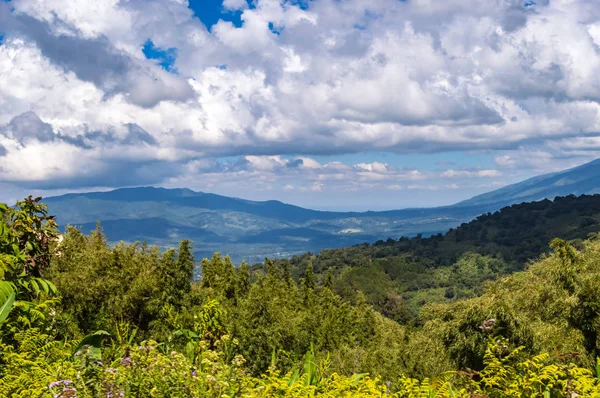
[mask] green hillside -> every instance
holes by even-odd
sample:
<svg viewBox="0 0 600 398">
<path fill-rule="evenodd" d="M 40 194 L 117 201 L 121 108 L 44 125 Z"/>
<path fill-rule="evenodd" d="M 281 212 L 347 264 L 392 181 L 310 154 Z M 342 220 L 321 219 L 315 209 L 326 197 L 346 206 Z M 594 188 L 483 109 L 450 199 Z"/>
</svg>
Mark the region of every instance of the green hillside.
<svg viewBox="0 0 600 398">
<path fill-rule="evenodd" d="M 445 233 L 426 238 L 419 237 L 381 240 L 373 244 L 363 244 L 342 249 L 326 250 L 316 255 L 310 253 L 279 261 L 287 265 L 295 277 L 300 278 L 309 264 L 323 279 L 332 271 L 335 292 L 346 297 L 358 289 L 365 293 L 369 302 L 386 315 L 399 320 L 412 319 L 423 304 L 431 302 L 451 302 L 462 298 L 473 297 L 482 291 L 485 282 L 515 271 L 523 270 L 529 260 L 535 260 L 541 255 L 550 251 L 549 242 L 556 237 L 570 241 L 576 246 L 590 235 L 600 231 L 600 195 L 584 195 L 579 197 L 569 196 L 506 207 L 495 213 L 488 213 Z"/>
</svg>

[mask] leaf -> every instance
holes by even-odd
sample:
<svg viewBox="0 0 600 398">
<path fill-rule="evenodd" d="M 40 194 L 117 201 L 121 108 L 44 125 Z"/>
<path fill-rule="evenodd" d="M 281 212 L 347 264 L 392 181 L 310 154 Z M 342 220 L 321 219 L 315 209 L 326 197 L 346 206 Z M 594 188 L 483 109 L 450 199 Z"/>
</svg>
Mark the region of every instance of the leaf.
<svg viewBox="0 0 600 398">
<path fill-rule="evenodd" d="M 139 328 L 135 327 L 132 332 L 130 336 L 129 335 L 128 343 L 127 341 L 128 346 L 131 346 L 134 339 L 138 331 L 138 329 Z M 55 287 L 54 289 L 56 289 Z"/>
<path fill-rule="evenodd" d="M 40 290 L 40 288 L 38 284 L 35 279 L 32 279 L 31 281 L 31 285 L 37 296 L 39 294 Z"/>
<path fill-rule="evenodd" d="M 298 368 L 297 370 L 296 368 L 288 380 L 288 387 L 291 387 L 299 378 L 300 377 Z"/>
<path fill-rule="evenodd" d="M 44 281 L 46 280 L 40 278 L 36 278 L 37 282 L 41 285 L 45 293 L 48 293 L 49 291 L 49 287 L 47 281 Z"/>
<path fill-rule="evenodd" d="M 14 290 L 13 284 L 10 282 L 4 281 L 0 281 L 0 301 L 4 301 L 13 293 L 15 293 Z"/>
<path fill-rule="evenodd" d="M 8 297 L 0 306 L 0 326 L 2 325 L 8 316 L 13 306 L 15 298 L 15 294 L 13 291 Z"/>
<path fill-rule="evenodd" d="M 55 285 L 51 282 L 46 280 L 46 282 L 49 288 L 50 292 L 53 295 L 57 295 L 57 289 Z"/>
<path fill-rule="evenodd" d="M 99 330 L 95 332 L 84 337 L 80 342 L 74 349 L 72 353 L 74 355 L 82 349 L 86 345 L 87 345 L 98 350 L 100 349 L 102 344 L 102 340 L 106 337 L 111 335 L 109 333 L 103 330 Z M 89 352 L 94 355 L 98 352 L 95 350 Z"/>
</svg>

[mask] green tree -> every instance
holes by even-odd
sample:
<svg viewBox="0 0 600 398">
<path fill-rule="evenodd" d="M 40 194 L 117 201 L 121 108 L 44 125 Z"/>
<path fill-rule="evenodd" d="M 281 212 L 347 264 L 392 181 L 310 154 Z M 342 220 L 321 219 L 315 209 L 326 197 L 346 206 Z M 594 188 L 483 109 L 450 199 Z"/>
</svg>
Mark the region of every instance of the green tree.
<svg viewBox="0 0 600 398">
<path fill-rule="evenodd" d="M 194 272 L 195 264 L 195 260 L 192 251 L 192 243 L 188 240 L 182 240 L 179 246 L 177 262 L 176 266 L 177 270 L 174 283 L 176 291 L 181 293 L 182 296 L 189 294 L 191 290 L 191 283 Z"/>
</svg>

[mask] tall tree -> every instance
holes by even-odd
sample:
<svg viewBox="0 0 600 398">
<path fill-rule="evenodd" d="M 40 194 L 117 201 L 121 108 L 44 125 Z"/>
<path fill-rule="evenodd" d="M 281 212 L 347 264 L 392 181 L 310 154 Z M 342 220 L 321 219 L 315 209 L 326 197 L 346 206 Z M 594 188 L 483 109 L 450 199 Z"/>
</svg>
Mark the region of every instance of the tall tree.
<svg viewBox="0 0 600 398">
<path fill-rule="evenodd" d="M 176 267 L 177 268 L 174 281 L 175 289 L 182 294 L 188 294 L 191 290 L 191 283 L 195 266 L 195 260 L 192 251 L 192 243 L 188 240 L 182 240 L 179 246 L 177 262 Z"/>
</svg>

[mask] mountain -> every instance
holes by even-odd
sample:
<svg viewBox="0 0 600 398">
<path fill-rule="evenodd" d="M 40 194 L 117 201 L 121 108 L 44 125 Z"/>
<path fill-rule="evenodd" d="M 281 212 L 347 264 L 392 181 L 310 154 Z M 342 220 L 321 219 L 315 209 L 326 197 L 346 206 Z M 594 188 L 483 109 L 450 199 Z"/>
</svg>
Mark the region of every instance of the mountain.
<svg viewBox="0 0 600 398">
<path fill-rule="evenodd" d="M 231 255 L 234 260 L 258 261 L 268 257 L 283 257 L 310 251 L 319 251 L 325 248 L 343 247 L 393 236 L 414 235 L 421 233 L 436 233 L 454 226 L 463 219 L 464 209 L 411 209 L 381 212 L 333 212 L 312 210 L 275 201 L 260 202 L 183 189 L 169 189 L 148 187 L 118 189 L 113 191 L 71 194 L 43 199 L 62 226 L 73 225 L 88 233 L 100 222 L 110 242 L 143 240 L 164 247 L 176 245 L 180 239 L 192 239 L 198 255 L 209 256 L 216 251 Z"/>
<path fill-rule="evenodd" d="M 600 158 L 589 163 L 564 171 L 538 176 L 519 183 L 507 186 L 491 192 L 476 196 L 468 200 L 459 203 L 455 206 L 472 206 L 477 205 L 481 206 L 490 205 L 504 206 L 517 203 L 537 201 L 544 199 L 552 199 L 559 196 L 590 194 L 595 194 L 600 193 Z"/>
<path fill-rule="evenodd" d="M 144 240 L 162 247 L 172 247 L 182 239 L 192 239 L 198 256 L 210 256 L 216 251 L 230 255 L 236 263 L 243 259 L 249 262 L 259 261 L 267 257 L 276 258 L 309 252 L 318 252 L 327 248 L 338 248 L 390 238 L 436 235 L 482 214 L 494 211 L 511 204 L 573 194 L 587 194 L 600 193 L 600 159 L 582 166 L 562 172 L 541 176 L 488 193 L 473 198 L 455 205 L 435 208 L 421 208 L 374 212 L 337 212 L 312 210 L 275 201 L 254 201 L 183 189 L 171 189 L 148 187 L 118 189 L 113 191 L 70 194 L 45 199 L 52 213 L 56 215 L 61 226 L 72 225 L 80 228 L 87 233 L 94 228 L 99 220 L 111 242 Z"/>
</svg>

